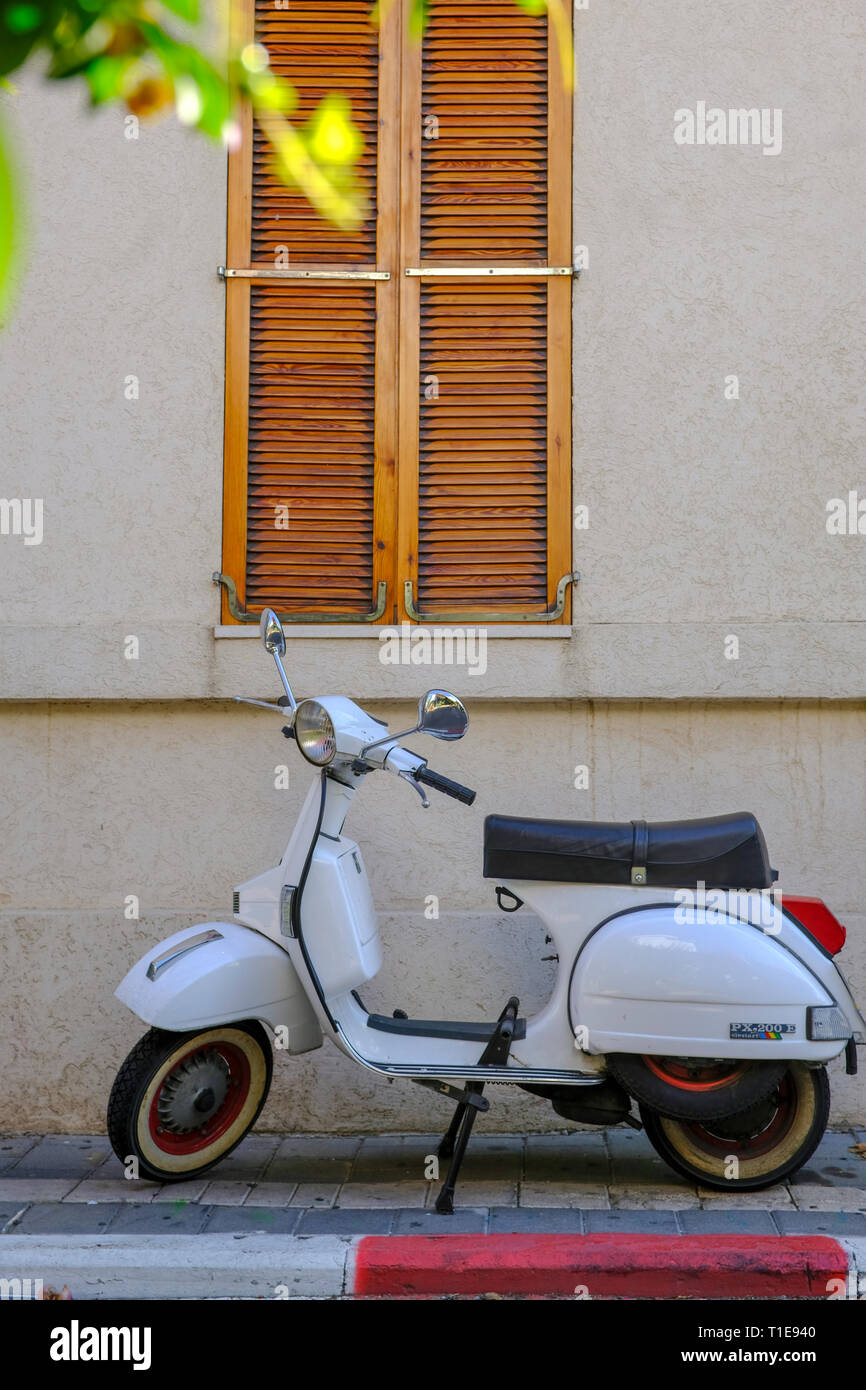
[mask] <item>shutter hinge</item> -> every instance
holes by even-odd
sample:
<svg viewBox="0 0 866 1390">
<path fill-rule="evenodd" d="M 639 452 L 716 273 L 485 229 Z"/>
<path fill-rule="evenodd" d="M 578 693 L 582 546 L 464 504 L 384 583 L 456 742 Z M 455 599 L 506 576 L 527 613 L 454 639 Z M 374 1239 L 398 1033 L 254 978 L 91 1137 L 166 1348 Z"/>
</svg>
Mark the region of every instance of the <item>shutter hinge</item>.
<svg viewBox="0 0 866 1390">
<path fill-rule="evenodd" d="M 387 581 L 379 580 L 377 587 L 377 603 L 374 609 L 365 613 L 298 612 L 278 613 L 281 622 L 288 624 L 297 623 L 307 624 L 362 623 L 372 623 L 377 621 L 384 615 L 387 597 Z M 259 623 L 262 611 L 250 612 L 239 603 L 235 582 L 229 576 L 215 571 L 212 576 L 214 584 L 225 588 L 230 615 L 238 622 L 247 623 Z"/>
<path fill-rule="evenodd" d="M 565 609 L 566 596 L 569 586 L 579 583 L 580 575 L 577 571 L 563 575 L 557 584 L 554 607 L 540 613 L 506 612 L 439 611 L 422 612 L 415 606 L 412 580 L 404 580 L 404 595 L 406 612 L 411 619 L 421 622 L 447 622 L 460 624 L 498 622 L 552 622 L 561 617 Z"/>
</svg>

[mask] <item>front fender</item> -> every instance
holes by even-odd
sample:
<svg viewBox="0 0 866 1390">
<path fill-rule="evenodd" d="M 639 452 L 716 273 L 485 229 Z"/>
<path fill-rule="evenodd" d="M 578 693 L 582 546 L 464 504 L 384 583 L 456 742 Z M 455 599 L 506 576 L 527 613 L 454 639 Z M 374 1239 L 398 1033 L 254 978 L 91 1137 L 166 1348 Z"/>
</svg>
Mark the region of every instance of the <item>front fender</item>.
<svg viewBox="0 0 866 1390">
<path fill-rule="evenodd" d="M 285 1050 L 296 1054 L 322 1045 L 322 1033 L 288 953 L 259 932 L 235 923 L 209 922 L 181 930 L 147 952 L 132 968 L 115 991 L 117 997 L 146 1023 L 172 1031 L 184 1031 L 249 1019 L 259 1019 L 275 1031 L 286 1028 Z"/>
</svg>

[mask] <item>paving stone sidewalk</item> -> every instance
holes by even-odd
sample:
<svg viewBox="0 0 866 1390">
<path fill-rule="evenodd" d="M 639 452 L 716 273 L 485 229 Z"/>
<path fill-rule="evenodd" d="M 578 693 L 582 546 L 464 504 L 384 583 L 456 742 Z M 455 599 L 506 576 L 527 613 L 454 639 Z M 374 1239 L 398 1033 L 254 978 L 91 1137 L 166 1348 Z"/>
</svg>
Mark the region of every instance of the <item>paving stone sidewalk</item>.
<svg viewBox="0 0 866 1390">
<path fill-rule="evenodd" d="M 479 1133 L 474 1137 L 461 1175 L 454 1217 L 439 1217 L 432 1208 L 440 1183 L 427 1178 L 439 1135 L 250 1137 L 230 1156 L 199 1181 L 165 1185 L 126 1179 L 104 1136 L 0 1136 L 0 1234 L 142 1234 L 253 1233 L 307 1235 L 546 1232 L 585 1233 L 608 1231 L 667 1234 L 715 1233 L 866 1236 L 866 1160 L 850 1150 L 866 1138 L 866 1130 L 829 1130 L 813 1158 L 791 1183 L 756 1193 L 725 1194 L 690 1185 L 667 1168 L 640 1132 L 615 1128 L 605 1132 L 574 1131 L 525 1137 Z"/>
</svg>

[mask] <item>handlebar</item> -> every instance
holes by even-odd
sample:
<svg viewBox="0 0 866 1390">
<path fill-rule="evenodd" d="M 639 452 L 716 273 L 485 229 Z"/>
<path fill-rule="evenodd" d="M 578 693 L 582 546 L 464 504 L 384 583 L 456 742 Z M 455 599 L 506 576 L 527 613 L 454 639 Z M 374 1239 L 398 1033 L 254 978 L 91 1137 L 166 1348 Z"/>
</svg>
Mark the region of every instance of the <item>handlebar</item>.
<svg viewBox="0 0 866 1390">
<path fill-rule="evenodd" d="M 475 791 L 437 773 L 425 765 L 415 772 L 415 780 L 445 794 L 467 805 L 472 805 L 476 796 Z"/>
</svg>

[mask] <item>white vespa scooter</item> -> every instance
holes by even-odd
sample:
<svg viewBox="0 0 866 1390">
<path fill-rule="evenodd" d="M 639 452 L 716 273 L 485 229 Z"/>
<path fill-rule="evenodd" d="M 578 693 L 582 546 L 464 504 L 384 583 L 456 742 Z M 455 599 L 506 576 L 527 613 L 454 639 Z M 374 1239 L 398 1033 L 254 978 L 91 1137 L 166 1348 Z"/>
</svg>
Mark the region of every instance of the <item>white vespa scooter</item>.
<svg viewBox="0 0 866 1390">
<path fill-rule="evenodd" d="M 641 1125 L 629 1111 L 633 1097 L 651 1142 L 665 1161 L 690 1180 L 726 1191 L 767 1187 L 792 1174 L 814 1151 L 826 1126 L 830 1098 L 825 1064 L 844 1050 L 851 1073 L 866 1025 L 833 958 L 845 940 L 844 930 L 820 900 L 775 895 L 763 834 L 748 813 L 684 822 L 611 824 L 488 816 L 484 829 L 484 876 L 493 879 L 503 912 L 528 904 L 547 927 L 560 963 L 553 993 L 540 1013 L 525 1020 L 513 996 L 494 1021 L 428 1020 L 368 1013 L 359 992 L 382 965 L 377 920 L 360 848 L 342 832 L 351 801 L 371 771 L 392 773 L 426 800 L 429 787 L 470 805 L 475 793 L 433 771 L 381 723 L 342 695 L 295 701 L 284 670 L 285 639 L 278 617 L 269 609 L 262 615 L 263 644 L 274 657 L 286 694 L 273 708 L 292 720 L 282 731 L 321 774 L 310 789 L 281 862 L 234 891 L 234 921 L 206 923 L 177 932 L 143 957 L 122 981 L 116 995 L 151 1028 L 132 1050 L 113 1082 L 107 1128 L 118 1157 L 138 1156 L 140 1175 L 165 1182 L 199 1176 L 235 1147 L 254 1124 L 266 1100 L 273 1070 L 269 1029 L 280 1048 L 296 1055 L 318 1048 L 326 1037 L 364 1069 L 428 1086 L 457 1103 L 438 1153 L 452 1159 L 436 1210 L 452 1212 L 455 1183 L 475 1117 L 489 1108 L 484 1083 L 511 1084 L 550 1100 L 558 1114 L 577 1123 Z M 434 689 L 421 698 L 417 729 L 446 741 L 463 737 L 469 719 L 455 696 Z"/>
</svg>

